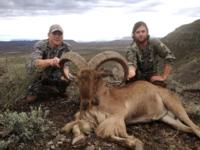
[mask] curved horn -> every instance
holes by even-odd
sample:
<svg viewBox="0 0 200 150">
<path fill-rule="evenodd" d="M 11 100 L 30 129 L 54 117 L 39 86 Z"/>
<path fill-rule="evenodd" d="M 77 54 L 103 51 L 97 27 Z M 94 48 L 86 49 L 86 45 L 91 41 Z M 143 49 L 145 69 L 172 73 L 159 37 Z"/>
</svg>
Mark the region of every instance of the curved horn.
<svg viewBox="0 0 200 150">
<path fill-rule="evenodd" d="M 106 51 L 101 53 L 100 53 L 95 56 L 88 62 L 89 68 L 93 69 L 97 69 L 104 63 L 108 61 L 115 61 L 119 63 L 123 68 L 124 72 L 124 77 L 122 83 L 126 81 L 127 80 L 128 72 L 128 65 L 127 61 L 122 55 L 117 52 L 111 51 Z"/>
<path fill-rule="evenodd" d="M 76 68 L 77 66 L 79 70 L 83 69 L 88 68 L 88 66 L 87 62 L 82 56 L 75 52 L 68 52 L 64 53 L 61 57 L 61 59 L 60 64 L 64 64 L 65 61 L 68 60 L 75 64 L 76 66 Z"/>
</svg>

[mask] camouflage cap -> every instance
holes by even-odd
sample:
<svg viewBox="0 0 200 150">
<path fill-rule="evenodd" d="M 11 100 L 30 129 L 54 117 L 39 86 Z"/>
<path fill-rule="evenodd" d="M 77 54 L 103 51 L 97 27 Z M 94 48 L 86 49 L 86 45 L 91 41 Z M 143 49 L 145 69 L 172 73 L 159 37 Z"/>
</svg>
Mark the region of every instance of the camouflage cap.
<svg viewBox="0 0 200 150">
<path fill-rule="evenodd" d="M 61 31 L 59 32 L 63 33 L 63 30 L 61 26 L 57 24 L 53 24 L 55 25 L 51 25 L 49 29 L 49 33 L 52 33 L 56 31 Z"/>
</svg>

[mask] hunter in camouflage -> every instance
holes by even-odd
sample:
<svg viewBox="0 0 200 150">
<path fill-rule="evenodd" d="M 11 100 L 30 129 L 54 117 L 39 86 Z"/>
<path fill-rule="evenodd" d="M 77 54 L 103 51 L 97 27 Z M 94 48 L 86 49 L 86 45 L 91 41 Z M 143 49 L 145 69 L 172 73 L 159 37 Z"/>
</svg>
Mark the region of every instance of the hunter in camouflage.
<svg viewBox="0 0 200 150">
<path fill-rule="evenodd" d="M 71 48 L 70 48 L 68 44 L 63 41 L 63 30 L 60 25 L 52 25 L 49 30 L 48 37 L 48 39 L 37 42 L 34 46 L 34 51 L 28 61 L 27 66 L 27 71 L 29 75 L 33 77 L 33 83 L 28 87 L 28 91 L 26 99 L 29 102 L 35 101 L 36 99 L 41 98 L 46 98 L 53 95 L 58 94 L 64 96 L 66 95 L 66 89 L 69 84 L 70 83 L 69 78 L 70 73 L 68 68 L 69 62 L 65 62 L 64 65 L 64 69 L 60 65 L 60 58 L 63 53 L 68 52 L 69 52 Z M 67 76 L 63 76 L 63 70 Z"/>
<path fill-rule="evenodd" d="M 159 40 L 153 39 L 149 39 L 148 30 L 148 29 L 147 25 L 143 22 L 137 22 L 134 26 L 132 34 L 133 41 L 126 53 L 126 57 L 129 63 L 129 79 L 136 80 L 146 80 L 151 82 L 154 83 L 164 82 L 170 74 L 172 67 L 171 67 L 175 59 L 175 57 L 168 47 Z M 159 57 L 163 59 L 164 63 L 163 74 L 161 75 L 158 74 L 158 67 Z"/>
</svg>

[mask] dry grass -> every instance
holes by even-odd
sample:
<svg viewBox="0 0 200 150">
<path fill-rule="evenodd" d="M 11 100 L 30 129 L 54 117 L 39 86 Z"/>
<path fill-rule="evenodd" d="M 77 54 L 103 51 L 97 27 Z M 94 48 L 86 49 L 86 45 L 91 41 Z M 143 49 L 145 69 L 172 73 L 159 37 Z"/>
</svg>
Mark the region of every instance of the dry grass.
<svg viewBox="0 0 200 150">
<path fill-rule="evenodd" d="M 0 92 L 0 102 L 1 110 L 4 110 L 5 108 L 12 107 L 18 100 L 22 99 L 25 93 L 25 90 L 28 85 L 28 77 L 25 70 L 25 64 L 27 56 L 28 55 L 20 54 L 22 55 L 18 55 L 8 54 L 10 55 L 5 55 L 0 58 L 0 68 L 2 71 L 1 75 L 0 76 L 0 85 L 1 83 Z"/>
</svg>

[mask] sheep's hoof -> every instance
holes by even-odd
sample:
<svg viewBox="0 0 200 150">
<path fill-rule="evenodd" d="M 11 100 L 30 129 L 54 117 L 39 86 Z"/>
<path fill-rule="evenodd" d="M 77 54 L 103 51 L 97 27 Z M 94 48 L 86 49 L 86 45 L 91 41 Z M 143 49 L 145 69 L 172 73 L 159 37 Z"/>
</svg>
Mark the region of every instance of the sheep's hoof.
<svg viewBox="0 0 200 150">
<path fill-rule="evenodd" d="M 72 143 L 73 147 L 78 148 L 86 146 L 85 136 L 83 135 L 79 135 L 81 136 L 78 136 L 74 138 L 73 137 Z"/>
<path fill-rule="evenodd" d="M 72 144 L 73 145 L 77 143 L 81 143 L 85 141 L 85 136 L 82 134 L 78 136 L 74 138 L 73 137 Z"/>
</svg>

